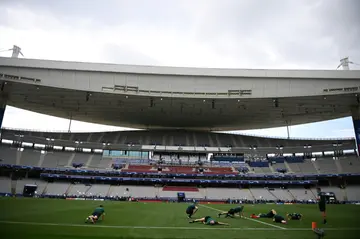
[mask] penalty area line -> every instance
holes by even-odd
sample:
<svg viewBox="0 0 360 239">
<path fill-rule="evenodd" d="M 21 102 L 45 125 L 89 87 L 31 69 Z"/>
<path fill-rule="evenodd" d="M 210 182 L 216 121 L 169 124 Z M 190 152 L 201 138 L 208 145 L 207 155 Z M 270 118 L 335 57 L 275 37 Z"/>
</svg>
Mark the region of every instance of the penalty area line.
<svg viewBox="0 0 360 239">
<path fill-rule="evenodd" d="M 155 229 L 160 230 L 158 229 L 165 230 L 209 230 L 238 231 L 280 231 L 275 228 L 250 228 L 246 227 L 242 228 L 220 227 L 205 227 L 207 226 L 201 227 L 169 227 L 147 226 L 117 226 L 113 225 L 81 224 L 72 224 L 52 223 L 30 222 L 3 221 L 0 221 L 0 224 L 12 224 L 23 225 L 46 226 L 72 227 L 104 228 L 115 229 Z M 332 231 L 360 231 L 360 228 L 325 228 L 325 230 Z M 311 228 L 288 228 L 287 231 L 311 231 Z"/>
<path fill-rule="evenodd" d="M 243 217 L 244 219 L 248 220 L 262 224 L 276 228 L 284 230 L 288 230 L 288 228 L 286 228 L 279 226 L 268 223 L 258 220 L 252 219 L 253 218 Z M 201 206 L 215 211 L 222 212 L 224 211 L 211 207 L 200 204 L 199 205 Z"/>
</svg>

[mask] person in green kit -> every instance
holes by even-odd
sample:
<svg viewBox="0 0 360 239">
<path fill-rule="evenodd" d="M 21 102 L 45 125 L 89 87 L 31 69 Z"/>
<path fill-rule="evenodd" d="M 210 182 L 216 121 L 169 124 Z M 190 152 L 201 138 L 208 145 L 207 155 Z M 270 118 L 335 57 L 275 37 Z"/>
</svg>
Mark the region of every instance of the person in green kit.
<svg viewBox="0 0 360 239">
<path fill-rule="evenodd" d="M 291 213 L 287 214 L 288 221 L 289 220 L 301 220 L 303 216 L 302 214 L 298 213 Z"/>
<path fill-rule="evenodd" d="M 188 206 L 186 210 L 186 215 L 187 213 L 189 220 L 192 216 L 193 215 L 194 215 L 198 209 L 198 208 L 195 203 L 193 204 Z"/>
<path fill-rule="evenodd" d="M 318 203 L 319 209 L 322 214 L 323 219 L 323 223 L 325 224 L 327 223 L 326 212 L 326 197 L 325 192 L 324 194 L 321 190 L 321 188 L 317 188 L 317 193 L 318 195 L 317 200 L 318 198 Z"/>
<path fill-rule="evenodd" d="M 87 217 L 85 222 L 88 223 L 86 222 L 90 221 L 94 224 L 95 224 L 97 220 L 98 221 L 101 216 L 103 221 L 104 219 L 105 211 L 103 207 L 103 205 L 98 206 L 100 207 L 95 208 L 95 209 L 91 215 Z"/>
<path fill-rule="evenodd" d="M 226 215 L 225 218 L 230 217 L 234 218 L 235 214 L 237 214 L 241 217 L 243 217 L 243 212 L 244 206 L 237 206 L 239 207 L 231 208 L 229 211 L 220 213 L 218 215 L 219 218 L 221 215 Z"/>
<path fill-rule="evenodd" d="M 210 216 L 208 216 L 198 219 L 196 219 L 188 222 L 191 223 L 200 222 L 206 225 L 230 225 L 227 223 L 219 222 L 214 219 Z"/>
</svg>

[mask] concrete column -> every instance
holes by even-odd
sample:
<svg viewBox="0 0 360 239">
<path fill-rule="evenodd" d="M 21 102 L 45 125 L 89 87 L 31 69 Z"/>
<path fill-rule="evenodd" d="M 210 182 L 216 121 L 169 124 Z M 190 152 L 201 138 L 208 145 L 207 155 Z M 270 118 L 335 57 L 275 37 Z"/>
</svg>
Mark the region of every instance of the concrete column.
<svg viewBox="0 0 360 239">
<path fill-rule="evenodd" d="M 357 153 L 359 157 L 360 143 L 360 107 L 358 106 L 351 108 L 353 124 L 354 128 L 356 142 L 357 152 Z"/>
</svg>

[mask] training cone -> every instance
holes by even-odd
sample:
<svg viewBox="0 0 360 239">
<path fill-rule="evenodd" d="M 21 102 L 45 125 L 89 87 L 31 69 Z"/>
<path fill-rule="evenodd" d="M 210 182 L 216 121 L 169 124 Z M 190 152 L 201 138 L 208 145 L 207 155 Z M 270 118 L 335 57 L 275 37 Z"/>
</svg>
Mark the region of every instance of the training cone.
<svg viewBox="0 0 360 239">
<path fill-rule="evenodd" d="M 316 222 L 312 222 L 312 229 L 313 231 L 316 227 L 317 229 L 317 223 Z"/>
</svg>

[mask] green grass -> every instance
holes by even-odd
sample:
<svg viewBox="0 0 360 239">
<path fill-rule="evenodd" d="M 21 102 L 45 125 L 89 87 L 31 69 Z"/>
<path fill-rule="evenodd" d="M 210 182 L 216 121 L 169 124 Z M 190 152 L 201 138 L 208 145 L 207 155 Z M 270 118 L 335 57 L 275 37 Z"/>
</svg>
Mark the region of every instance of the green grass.
<svg viewBox="0 0 360 239">
<path fill-rule="evenodd" d="M 270 219 L 262 219 L 267 225 L 254 221 L 243 219 L 227 219 L 221 218 L 220 221 L 231 223 L 231 226 L 209 226 L 198 224 L 189 224 L 185 214 L 186 204 L 172 203 L 145 203 L 113 202 L 109 201 L 101 202 L 104 206 L 106 211 L 106 219 L 95 225 L 85 224 L 84 220 L 100 202 L 96 201 L 71 201 L 51 199 L 33 199 L 1 198 L 0 203 L 1 210 L 0 219 L 1 234 L 6 238 L 46 239 L 71 238 L 77 239 L 114 238 L 184 238 L 229 239 L 233 238 L 244 239 L 265 238 L 282 239 L 288 238 L 297 239 L 317 238 L 315 234 L 310 230 L 312 221 L 316 221 L 320 227 L 325 229 L 326 234 L 325 238 L 359 238 L 360 229 L 356 230 L 359 226 L 360 206 L 352 205 L 328 205 L 328 225 L 321 225 L 321 216 L 316 205 L 245 205 L 245 215 L 248 216 L 252 213 L 268 212 L 273 207 L 279 214 L 284 215 L 288 212 L 298 212 L 304 214 L 304 219 L 300 221 L 290 221 L 288 225 L 275 224 Z M 218 210 L 228 210 L 232 205 L 223 205 L 207 204 L 200 207 L 195 217 L 212 216 L 216 217 Z M 276 228 L 271 225 L 284 227 L 285 229 Z M 144 228 L 146 227 L 158 227 L 156 228 Z"/>
</svg>

